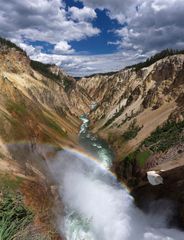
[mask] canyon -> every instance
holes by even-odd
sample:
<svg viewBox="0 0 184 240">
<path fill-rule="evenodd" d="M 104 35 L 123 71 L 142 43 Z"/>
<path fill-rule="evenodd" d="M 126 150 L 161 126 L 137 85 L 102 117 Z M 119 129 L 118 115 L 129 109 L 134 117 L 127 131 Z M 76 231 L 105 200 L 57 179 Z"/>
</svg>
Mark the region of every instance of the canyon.
<svg viewBox="0 0 184 240">
<path fill-rule="evenodd" d="M 101 137 L 103 144 L 95 143 L 95 149 L 102 148 L 104 144 L 108 144 L 113 153 L 111 157 L 111 163 L 108 170 L 114 173 L 118 180 L 126 185 L 135 199 L 137 206 L 144 210 L 146 202 L 166 198 L 175 202 L 177 210 L 177 219 L 180 225 L 184 226 L 184 180 L 182 174 L 184 166 L 184 54 L 174 54 L 170 56 L 166 56 L 146 67 L 139 69 L 133 67 L 124 69 L 116 73 L 104 74 L 97 74 L 93 76 L 85 77 L 78 80 L 68 75 L 58 66 L 40 63 L 29 59 L 24 51 L 10 42 L 1 38 L 0 45 L 0 160 L 0 176 L 2 197 L 5 189 L 13 194 L 13 198 L 19 192 L 23 197 L 25 206 L 30 206 L 34 213 L 34 220 L 28 226 L 27 235 L 37 234 L 38 238 L 34 235 L 32 239 L 37 239 L 42 235 L 49 237 L 44 239 L 62 239 L 61 234 L 53 220 L 55 212 L 62 211 L 63 205 L 54 178 L 48 169 L 48 162 L 56 158 L 60 152 L 74 149 L 90 156 L 96 151 L 92 147 L 91 152 L 86 152 L 87 147 L 85 146 L 86 136 L 83 140 L 78 136 L 82 123 L 86 118 L 89 137 Z M 162 176 L 163 184 L 152 187 L 147 178 L 148 171 L 154 171 Z M 97 155 L 91 158 L 99 158 Z M 86 172 L 86 166 L 82 167 Z M 85 179 L 90 185 L 89 179 Z"/>
</svg>

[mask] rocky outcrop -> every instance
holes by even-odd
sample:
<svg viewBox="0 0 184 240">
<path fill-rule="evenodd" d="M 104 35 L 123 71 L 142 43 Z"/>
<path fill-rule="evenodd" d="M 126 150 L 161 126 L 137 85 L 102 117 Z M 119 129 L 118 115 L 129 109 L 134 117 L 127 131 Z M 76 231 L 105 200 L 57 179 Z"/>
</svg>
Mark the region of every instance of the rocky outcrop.
<svg viewBox="0 0 184 240">
<path fill-rule="evenodd" d="M 153 169 L 156 171 L 160 174 L 163 181 L 163 184 L 158 185 L 154 186 L 150 184 L 147 182 L 144 184 L 137 187 L 132 190 L 132 194 L 135 198 L 136 199 L 136 203 L 140 208 L 145 210 L 146 211 L 148 206 L 150 202 L 159 201 L 160 199 L 164 199 L 164 201 L 169 200 L 171 207 L 173 204 L 174 208 L 174 211 L 175 215 L 172 224 L 179 226 L 182 228 L 184 227 L 184 186 L 183 173 L 184 169 L 183 160 L 181 159 L 177 161 L 175 165 L 174 166 L 172 161 L 168 163 L 164 166 L 165 165 L 161 165 Z M 165 169 L 165 171 L 160 171 L 160 169 Z"/>
</svg>

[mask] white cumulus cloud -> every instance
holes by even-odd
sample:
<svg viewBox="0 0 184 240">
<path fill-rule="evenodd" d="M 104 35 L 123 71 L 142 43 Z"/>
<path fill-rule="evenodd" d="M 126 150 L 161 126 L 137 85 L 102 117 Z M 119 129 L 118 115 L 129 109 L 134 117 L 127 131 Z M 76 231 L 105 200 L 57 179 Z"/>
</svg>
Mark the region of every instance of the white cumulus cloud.
<svg viewBox="0 0 184 240">
<path fill-rule="evenodd" d="M 57 43 L 54 48 L 54 52 L 60 54 L 69 54 L 74 53 L 74 49 L 72 49 L 71 45 L 69 45 L 67 41 L 61 41 Z"/>
<path fill-rule="evenodd" d="M 78 13 L 74 11 L 76 16 L 78 15 L 78 22 L 74 21 L 65 7 L 64 1 L 56 0 L 31 0 L 17 1 L 9 0 L 11 1 L 1 0 L 0 17 L 0 35 L 9 38 L 24 39 L 26 38 L 35 41 L 37 40 L 42 41 L 46 41 L 55 44 L 60 41 L 66 41 L 79 40 L 99 34 L 100 30 L 92 25 L 91 21 L 86 21 L 85 11 L 92 12 L 94 17 L 94 10 L 87 8 L 78 11 Z"/>
<path fill-rule="evenodd" d="M 69 11 L 71 14 L 71 18 L 75 20 L 81 21 L 85 21 L 93 19 L 97 17 L 96 13 L 94 9 L 88 7 L 84 7 L 81 9 L 80 9 L 76 7 L 71 7 L 70 9 L 69 7 Z"/>
<path fill-rule="evenodd" d="M 167 48 L 180 49 L 184 49 L 184 0 L 128 0 L 124 1 L 120 0 L 79 0 L 84 5 L 81 9 L 74 6 L 68 7 L 65 0 L 26 0 L 22 1 L 8 0 L 1 0 L 0 17 L 0 36 L 8 38 L 19 44 L 28 54 L 31 58 L 45 62 L 52 62 L 62 66 L 65 70 L 74 75 L 87 75 L 98 72 L 104 72 L 117 70 L 136 62 L 144 60 L 151 55 L 159 51 Z M 101 30 L 93 25 L 93 20 L 97 18 L 96 9 L 105 10 L 110 19 L 116 19 L 119 23 L 118 29 L 111 29 L 111 33 L 118 37 L 113 41 L 107 39 L 107 44 L 117 46 L 117 52 L 110 54 L 92 55 L 85 53 L 78 53 L 72 46 L 72 41 L 78 41 L 99 35 Z M 54 46 L 53 52 L 49 54 L 43 53 L 42 47 L 35 47 L 27 42 L 43 41 Z"/>
</svg>

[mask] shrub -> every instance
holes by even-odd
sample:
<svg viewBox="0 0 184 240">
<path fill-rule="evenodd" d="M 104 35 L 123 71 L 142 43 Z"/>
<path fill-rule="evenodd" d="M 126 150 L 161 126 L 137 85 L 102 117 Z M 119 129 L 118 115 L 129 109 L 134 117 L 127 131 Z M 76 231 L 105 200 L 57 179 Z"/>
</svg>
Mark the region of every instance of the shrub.
<svg viewBox="0 0 184 240">
<path fill-rule="evenodd" d="M 137 122 L 135 118 L 130 124 L 127 131 L 123 133 L 122 137 L 125 138 L 123 139 L 128 141 L 136 137 L 138 133 L 141 129 L 143 127 L 139 127 L 137 124 Z"/>
<path fill-rule="evenodd" d="M 159 151 L 163 152 L 170 148 L 171 147 L 180 143 L 184 141 L 184 121 L 179 122 L 177 123 L 173 121 L 171 122 L 167 121 L 163 126 L 157 128 L 148 138 L 143 141 L 142 145 L 154 152 L 159 152 Z"/>
<path fill-rule="evenodd" d="M 23 49 L 22 49 L 15 44 L 8 40 L 0 37 L 0 46 L 5 46 L 9 48 L 14 48 L 19 51 L 25 54 L 26 54 Z"/>
<path fill-rule="evenodd" d="M 122 108 L 112 116 L 105 124 L 102 128 L 106 128 L 108 126 L 117 118 L 123 113 L 124 109 L 124 107 L 120 107 Z"/>
<path fill-rule="evenodd" d="M 63 76 L 63 80 L 62 80 L 64 88 L 66 92 L 72 87 L 73 83 L 74 82 L 65 76 Z"/>
<path fill-rule="evenodd" d="M 12 196 L 11 194 L 6 194 L 1 201 L 0 206 L 0 239 L 3 240 L 13 240 L 15 234 L 20 230 L 24 228 L 31 222 L 32 222 L 33 216 L 32 212 L 24 206 L 22 200 L 21 195 Z"/>
<path fill-rule="evenodd" d="M 147 159 L 150 157 L 151 153 L 149 151 L 145 151 L 141 152 L 138 151 L 136 156 L 136 160 L 137 160 L 140 167 L 144 167 L 145 164 Z"/>
<path fill-rule="evenodd" d="M 33 69 L 46 77 L 54 80 L 59 80 L 60 78 L 59 76 L 51 72 L 49 68 L 50 67 L 53 65 L 49 64 L 45 64 L 37 61 L 31 60 L 30 64 Z"/>
</svg>

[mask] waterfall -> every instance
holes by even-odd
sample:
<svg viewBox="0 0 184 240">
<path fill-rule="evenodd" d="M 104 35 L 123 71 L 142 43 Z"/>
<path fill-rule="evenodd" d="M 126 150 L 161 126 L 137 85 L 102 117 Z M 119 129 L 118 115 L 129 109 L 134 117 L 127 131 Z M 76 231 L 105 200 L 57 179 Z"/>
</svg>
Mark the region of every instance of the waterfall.
<svg viewBox="0 0 184 240">
<path fill-rule="evenodd" d="M 168 202 L 162 201 L 152 204 L 149 214 L 145 214 L 134 205 L 134 201 L 127 189 L 118 182 L 115 177 L 108 169 L 111 155 L 109 149 L 105 149 L 102 143 L 95 137 L 87 132 L 85 127 L 82 132 L 84 140 L 88 141 L 88 147 L 91 142 L 92 148 L 87 152 L 95 151 L 94 144 L 95 143 L 96 152 L 92 156 L 72 150 L 67 149 L 60 152 L 57 155 L 49 164 L 50 169 L 58 185 L 60 196 L 64 205 L 64 214 L 58 217 L 58 223 L 61 231 L 65 236 L 67 240 L 184 240 L 184 233 L 176 229 L 168 228 L 168 222 L 171 217 L 173 212 L 171 206 Z M 99 144 L 102 148 L 98 147 Z"/>
</svg>

